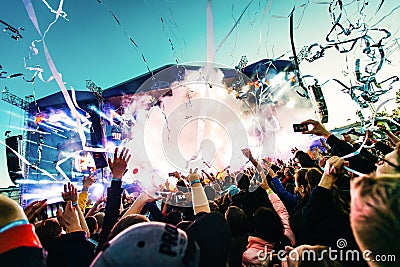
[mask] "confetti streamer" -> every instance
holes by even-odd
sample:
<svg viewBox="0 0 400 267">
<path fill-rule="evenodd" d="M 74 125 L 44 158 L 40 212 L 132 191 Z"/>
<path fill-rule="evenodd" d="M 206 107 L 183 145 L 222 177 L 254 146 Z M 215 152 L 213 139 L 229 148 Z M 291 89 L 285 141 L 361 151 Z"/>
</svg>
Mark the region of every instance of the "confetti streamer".
<svg viewBox="0 0 400 267">
<path fill-rule="evenodd" d="M 143 61 L 148 71 L 151 75 L 152 76 L 152 80 L 155 81 L 154 75 L 153 71 L 149 68 L 147 61 L 143 53 L 137 44 L 134 40 L 126 31 L 120 22 L 118 18 L 114 14 L 111 10 L 112 9 L 108 8 L 106 4 L 99 0 L 96 1 L 103 6 L 113 17 L 119 26 L 122 31 L 125 35 L 131 42 L 138 53 L 141 54 Z"/>
<path fill-rule="evenodd" d="M 46 1 L 47 0 L 42 0 L 42 1 L 52 13 L 57 14 L 67 21 L 69 21 L 69 19 L 67 17 L 67 13 L 61 10 L 60 7 L 61 6 L 62 8 L 63 2 L 62 4 L 62 0 L 59 5 L 59 9 L 58 10 L 54 10 Z"/>
<path fill-rule="evenodd" d="M 175 49 L 171 39 L 169 37 L 166 30 L 163 18 L 161 17 L 162 26 L 164 33 L 165 34 L 167 39 L 168 39 L 168 43 L 169 42 L 173 53 L 173 57 L 175 57 L 175 60 L 176 64 L 179 64 Z"/>
<path fill-rule="evenodd" d="M 11 32 L 11 38 L 12 38 L 17 41 L 21 38 L 23 38 L 24 37 L 20 34 L 19 30 L 21 30 L 23 31 L 24 29 L 20 27 L 17 29 L 2 20 L 0 20 L 0 24 L 1 23 L 7 27 L 5 28 L 3 28 L 3 32 Z"/>
<path fill-rule="evenodd" d="M 242 18 L 244 14 L 247 10 L 253 1 L 254 0 L 250 0 L 250 1 L 247 5 L 243 10 L 241 14 L 233 26 L 227 34 L 223 39 L 215 51 L 216 54 L 222 46 L 229 37 L 233 31 L 237 26 Z"/>
</svg>

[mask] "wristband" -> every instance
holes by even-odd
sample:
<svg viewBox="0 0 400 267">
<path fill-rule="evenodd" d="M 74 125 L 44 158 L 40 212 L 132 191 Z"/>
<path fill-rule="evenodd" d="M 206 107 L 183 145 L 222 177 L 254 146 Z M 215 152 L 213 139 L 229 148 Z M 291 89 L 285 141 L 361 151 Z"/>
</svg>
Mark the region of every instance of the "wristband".
<svg viewBox="0 0 400 267">
<path fill-rule="evenodd" d="M 117 178 L 112 178 L 112 181 L 117 181 L 115 182 L 121 181 L 121 179 Z"/>
<path fill-rule="evenodd" d="M 71 204 L 73 205 L 71 206 L 76 207 L 78 204 L 78 202 L 75 202 Z"/>
<path fill-rule="evenodd" d="M 266 190 L 268 195 L 274 194 L 274 191 L 270 188 Z"/>
<path fill-rule="evenodd" d="M 88 192 L 89 188 L 82 188 L 82 192 Z"/>
<path fill-rule="evenodd" d="M 94 208 L 95 207 L 99 205 L 96 203 L 93 204 Z"/>
<path fill-rule="evenodd" d="M 195 180 L 194 179 L 191 183 L 190 181 L 190 186 L 191 186 L 196 183 L 200 183 L 202 182 L 198 179 Z"/>
</svg>

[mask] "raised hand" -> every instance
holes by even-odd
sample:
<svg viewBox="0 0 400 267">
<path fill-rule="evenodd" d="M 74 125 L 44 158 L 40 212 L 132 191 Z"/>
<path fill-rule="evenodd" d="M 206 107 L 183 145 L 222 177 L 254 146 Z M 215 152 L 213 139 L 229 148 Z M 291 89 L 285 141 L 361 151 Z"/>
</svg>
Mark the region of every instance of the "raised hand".
<svg viewBox="0 0 400 267">
<path fill-rule="evenodd" d="M 190 183 L 196 180 L 200 180 L 201 178 L 199 174 L 197 174 L 198 169 L 196 168 L 193 172 L 192 169 L 190 169 L 188 177 L 187 176 L 189 183 Z"/>
<path fill-rule="evenodd" d="M 78 195 L 77 190 L 73 185 L 72 183 L 68 182 L 68 184 L 64 184 L 64 192 L 61 193 L 62 197 L 65 202 L 70 201 L 72 201 L 72 203 L 76 203 L 78 200 Z"/>
<path fill-rule="evenodd" d="M 47 199 L 43 199 L 45 200 L 35 201 L 31 202 L 30 204 L 25 207 L 24 211 L 26 216 L 27 216 L 28 220 L 30 223 L 34 223 L 39 214 L 47 207 Z"/>
<path fill-rule="evenodd" d="M 342 159 L 337 156 L 333 156 L 326 161 L 324 169 L 324 175 L 328 175 L 336 177 L 337 176 L 344 174 L 346 171 L 343 167 L 343 166 L 347 166 L 350 164 L 343 159 Z"/>
<path fill-rule="evenodd" d="M 126 170 L 128 161 L 130 160 L 131 156 L 129 153 L 129 149 L 128 149 L 124 147 L 121 152 L 119 156 L 118 155 L 118 148 L 115 148 L 114 157 L 113 162 L 109 157 L 108 159 L 108 163 L 113 175 L 113 178 L 120 179 L 121 179 Z"/>
<path fill-rule="evenodd" d="M 84 176 L 83 181 L 83 188 L 90 188 L 90 186 L 96 182 L 96 178 L 91 174 L 87 177 Z"/>
<path fill-rule="evenodd" d="M 81 231 L 82 229 L 79 223 L 78 217 L 76 213 L 74 208 L 72 207 L 72 203 L 71 201 L 67 201 L 64 212 L 64 214 L 60 208 L 57 212 L 57 218 L 60 223 L 60 225 L 66 228 L 66 232 L 68 233 L 77 231 Z"/>
<path fill-rule="evenodd" d="M 314 127 L 310 130 L 301 132 L 304 134 L 314 134 L 320 136 L 329 136 L 330 134 L 330 132 L 324 128 L 324 127 L 320 122 L 315 120 L 310 119 L 300 123 L 302 124 L 311 125 Z"/>
<path fill-rule="evenodd" d="M 243 154 L 246 158 L 251 159 L 253 158 L 251 150 L 249 148 L 245 148 L 241 150 Z"/>
</svg>

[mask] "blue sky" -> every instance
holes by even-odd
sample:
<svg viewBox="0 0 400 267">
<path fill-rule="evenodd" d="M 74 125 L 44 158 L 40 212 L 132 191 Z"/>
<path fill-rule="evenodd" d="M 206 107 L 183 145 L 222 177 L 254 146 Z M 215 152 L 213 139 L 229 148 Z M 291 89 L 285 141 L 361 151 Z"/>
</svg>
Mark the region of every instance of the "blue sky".
<svg viewBox="0 0 400 267">
<path fill-rule="evenodd" d="M 154 69 L 167 64 L 180 63 L 206 60 L 206 8 L 207 0 L 148 0 L 144 1 L 112 0 L 102 0 L 105 6 L 95 0 L 86 1 L 65 1 L 63 7 L 69 21 L 61 18 L 52 26 L 45 39 L 51 56 L 67 87 L 72 86 L 77 90 L 86 90 L 85 81 L 90 78 L 99 86 L 105 89 L 146 72 L 148 67 Z M 296 1 L 292 0 L 278 1 L 266 0 L 262 1 L 214 0 L 212 4 L 215 45 L 216 48 L 228 33 L 247 5 L 251 3 L 238 24 L 215 56 L 215 62 L 234 67 L 239 61 L 242 55 L 246 55 L 250 63 L 267 58 L 273 58 L 286 54 L 283 58 L 287 60 L 290 55 L 289 22 L 288 15 L 295 6 L 295 42 L 298 50 L 313 43 L 325 44 L 325 37 L 332 26 L 327 1 Z M 24 68 L 24 57 L 28 57 L 31 42 L 40 38 L 26 12 L 23 1 L 0 0 L 0 19 L 16 28 L 21 27 L 25 29 L 21 33 L 23 38 L 16 41 L 12 39 L 7 31 L 0 32 L 0 64 L 8 74 L 23 73 L 27 79 L 34 74 Z M 305 63 L 301 65 L 302 74 L 310 74 L 323 81 L 334 78 L 350 81 L 351 77 L 343 77 L 343 72 L 349 67 L 351 73 L 354 68 L 353 63 L 348 63 L 350 58 L 357 58 L 361 52 L 357 48 L 350 53 L 340 54 L 332 49 L 327 52 L 326 56 L 314 63 Z M 328 108 L 332 110 L 333 124 L 355 118 L 355 111 L 357 107 L 348 95 L 341 93 L 337 85 L 329 83 L 323 89 L 328 99 Z M 0 79 L 0 88 L 8 87 L 13 94 L 22 97 L 33 94 L 39 99 L 59 91 L 59 87 L 55 81 L 44 83 L 38 79 L 32 84 L 19 77 L 11 79 Z M 3 101 L 0 104 L 0 136 L 12 126 L 23 127 L 23 111 Z M 371 26 L 398 5 L 397 0 L 386 0 L 380 10 L 375 14 L 379 1 L 371 1 L 363 12 L 365 21 Z M 55 17 L 41 0 L 32 0 L 40 28 L 43 33 Z M 43 76 L 47 80 L 51 75 L 44 54 L 42 45 L 38 43 L 39 54 L 27 60 L 27 65 L 32 66 L 39 65 L 44 69 Z M 384 27 L 393 33 L 391 40 L 398 38 L 398 9 L 376 27 Z M 354 23 L 360 16 L 360 11 L 364 1 L 349 1 L 344 1 L 348 19 Z M 390 56 L 392 65 L 382 68 L 382 79 L 390 74 L 398 72 L 398 50 L 393 49 L 394 53 Z M 60 0 L 47 0 L 50 6 L 57 10 Z M 115 21 L 106 6 L 112 11 L 121 23 L 122 29 Z M 138 49 L 129 41 L 124 31 L 135 40 Z M 0 158 L 5 159 L 4 147 L 0 146 Z M 13 135 L 22 134 L 20 130 L 11 129 Z M 1 160 L 0 168 L 5 170 L 5 160 Z M 0 177 L 0 186 L 9 182 Z M 142 53 L 146 59 L 147 66 L 142 58 Z"/>
</svg>

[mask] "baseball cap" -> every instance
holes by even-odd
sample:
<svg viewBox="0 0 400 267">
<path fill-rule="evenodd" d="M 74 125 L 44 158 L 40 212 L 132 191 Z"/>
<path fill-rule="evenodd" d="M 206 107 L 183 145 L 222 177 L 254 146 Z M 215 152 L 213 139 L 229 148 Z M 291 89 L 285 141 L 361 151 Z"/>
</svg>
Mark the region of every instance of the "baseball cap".
<svg viewBox="0 0 400 267">
<path fill-rule="evenodd" d="M 137 266 L 148 267 L 158 266 L 197 267 L 200 257 L 200 252 L 196 243 L 190 240 L 185 232 L 172 225 L 159 222 L 143 222 L 131 226 L 123 231 L 105 245 L 103 249 L 91 264 L 92 267 L 121 266 Z"/>
</svg>

